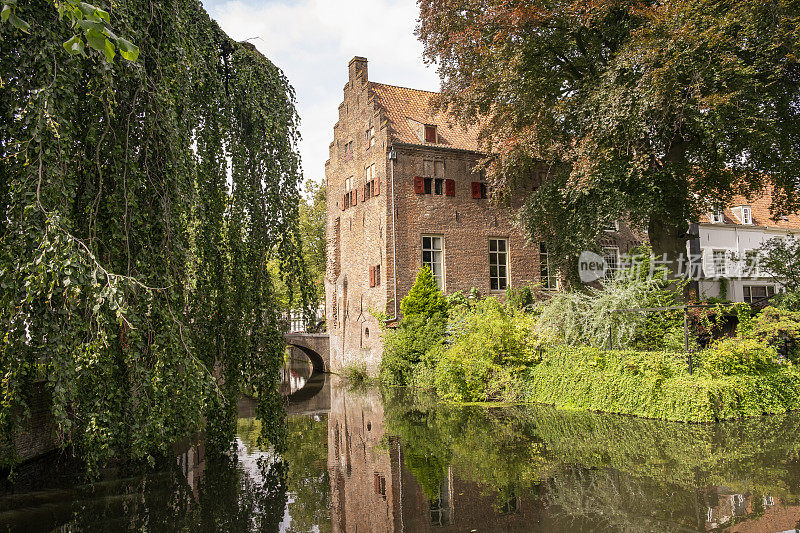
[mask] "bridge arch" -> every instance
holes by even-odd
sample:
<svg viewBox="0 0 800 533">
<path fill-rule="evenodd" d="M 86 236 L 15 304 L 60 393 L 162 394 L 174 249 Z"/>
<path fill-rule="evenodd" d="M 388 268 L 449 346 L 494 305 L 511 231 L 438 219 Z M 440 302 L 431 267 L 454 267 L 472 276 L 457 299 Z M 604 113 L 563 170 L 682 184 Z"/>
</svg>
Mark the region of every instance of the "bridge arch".
<svg viewBox="0 0 800 533">
<path fill-rule="evenodd" d="M 329 343 L 329 334 L 289 333 L 284 336 L 288 346 L 294 347 L 300 350 L 308 357 L 312 364 L 314 373 L 320 373 L 329 372 L 330 368 Z"/>
</svg>

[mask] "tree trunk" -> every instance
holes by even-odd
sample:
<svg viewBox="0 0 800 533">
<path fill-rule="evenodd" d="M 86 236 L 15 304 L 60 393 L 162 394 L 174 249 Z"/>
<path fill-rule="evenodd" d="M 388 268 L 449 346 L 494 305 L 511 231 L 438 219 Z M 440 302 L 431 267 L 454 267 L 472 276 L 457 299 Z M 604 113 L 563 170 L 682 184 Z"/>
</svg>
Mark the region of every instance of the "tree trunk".
<svg viewBox="0 0 800 533">
<path fill-rule="evenodd" d="M 688 231 L 688 223 L 679 226 L 663 216 L 651 215 L 648 225 L 648 235 L 655 259 L 657 267 L 665 267 L 669 269 L 669 278 L 674 279 L 687 273 L 686 269 L 687 249 L 686 244 L 689 238 Z"/>
</svg>

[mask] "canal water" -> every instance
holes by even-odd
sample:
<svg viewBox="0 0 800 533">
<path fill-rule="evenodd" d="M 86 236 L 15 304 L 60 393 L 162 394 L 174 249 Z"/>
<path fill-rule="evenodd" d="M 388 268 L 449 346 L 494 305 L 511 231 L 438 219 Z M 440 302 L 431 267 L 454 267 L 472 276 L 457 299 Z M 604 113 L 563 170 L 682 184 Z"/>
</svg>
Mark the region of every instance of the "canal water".
<svg viewBox="0 0 800 533">
<path fill-rule="evenodd" d="M 144 475 L 120 472 L 88 485 L 57 457 L 24 466 L 13 484 L 0 484 L 0 531 L 133 531 L 398 532 L 606 532 L 692 532 L 697 531 L 786 532 L 800 529 L 800 415 L 794 414 L 710 425 L 690 425 L 538 407 L 452 406 L 405 390 L 349 389 L 330 375 L 313 375 L 309 363 L 295 360 L 284 369 L 284 390 L 288 399 L 288 452 L 282 456 L 258 447 L 259 422 L 253 418 L 254 403 L 244 397 L 240 402 L 235 457 L 219 463 L 205 459 L 202 438 L 178 444 L 175 455 L 161 471 Z"/>
</svg>

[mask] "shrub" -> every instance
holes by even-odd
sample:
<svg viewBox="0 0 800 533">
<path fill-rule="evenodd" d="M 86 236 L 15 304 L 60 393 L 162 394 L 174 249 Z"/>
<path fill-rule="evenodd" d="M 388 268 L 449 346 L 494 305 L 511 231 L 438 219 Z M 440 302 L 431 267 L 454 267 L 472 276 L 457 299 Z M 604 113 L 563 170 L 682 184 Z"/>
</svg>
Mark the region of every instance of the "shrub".
<svg viewBox="0 0 800 533">
<path fill-rule="evenodd" d="M 425 265 L 419 272 L 410 293 L 401 302 L 403 317 L 396 329 L 384 331 L 384 352 L 379 374 L 380 379 L 384 384 L 404 386 L 411 382 L 415 369 L 427 351 L 441 343 L 447 322 L 448 301 L 436 284 L 429 268 Z"/>
<path fill-rule="evenodd" d="M 718 376 L 762 373 L 778 369 L 782 364 L 774 347 L 770 346 L 764 342 L 756 339 L 745 339 L 737 337 L 723 339 L 715 342 L 711 347 L 700 354 L 701 366 L 713 376 Z"/>
<path fill-rule="evenodd" d="M 601 288 L 589 288 L 586 293 L 576 291 L 561 293 L 540 305 L 541 311 L 540 319 L 543 327 L 566 344 L 572 346 L 587 344 L 598 347 L 607 347 L 610 339 L 615 349 L 634 345 L 641 348 L 663 348 L 664 337 L 669 330 L 683 323 L 675 314 L 632 312 L 626 312 L 620 310 L 674 305 L 677 298 L 677 289 L 667 288 L 662 280 L 623 275 L 613 279 L 603 281 Z"/>
<path fill-rule="evenodd" d="M 788 291 L 775 295 L 771 300 L 772 305 L 779 308 L 791 311 L 800 311 L 800 290 L 796 291 Z"/>
<path fill-rule="evenodd" d="M 417 315 L 405 316 L 396 329 L 386 331 L 384 335 L 384 352 L 381 364 L 379 377 L 382 382 L 389 385 L 404 386 L 411 382 L 416 366 L 420 363 L 424 354 L 436 346 L 442 343 L 447 321 L 446 316 L 439 313 L 429 318 Z"/>
<path fill-rule="evenodd" d="M 469 307 L 470 303 L 468 298 L 466 297 L 462 291 L 457 291 L 445 296 L 449 311 L 460 307 Z"/>
<path fill-rule="evenodd" d="M 543 345 L 550 341 L 545 332 L 539 329 L 535 319 L 521 311 L 503 306 L 494 298 L 490 297 L 478 302 L 474 307 L 454 315 L 449 325 L 448 334 L 449 345 L 431 358 L 431 363 L 436 365 L 434 383 L 437 391 L 444 397 L 458 401 L 482 401 L 495 398 L 508 388 L 508 382 L 512 381 L 530 366 L 539 362 Z"/>
<path fill-rule="evenodd" d="M 342 372 L 342 376 L 349 387 L 356 388 L 363 386 L 369 381 L 369 376 L 364 362 L 355 363 L 345 366 Z"/>
<path fill-rule="evenodd" d="M 443 294 L 436 284 L 429 267 L 425 266 L 420 269 L 413 286 L 409 293 L 401 302 L 401 311 L 405 317 L 419 316 L 430 317 L 438 313 L 445 315 L 447 312 L 447 302 Z"/>
<path fill-rule="evenodd" d="M 751 322 L 749 335 L 757 339 L 761 340 L 774 347 L 783 355 L 795 362 L 800 358 L 800 312 L 771 306 L 763 309 Z"/>
<path fill-rule="evenodd" d="M 506 289 L 506 304 L 513 308 L 521 310 L 527 310 L 531 309 L 534 303 L 534 295 L 530 287 L 524 287 L 520 289 L 514 289 L 509 285 Z"/>
</svg>

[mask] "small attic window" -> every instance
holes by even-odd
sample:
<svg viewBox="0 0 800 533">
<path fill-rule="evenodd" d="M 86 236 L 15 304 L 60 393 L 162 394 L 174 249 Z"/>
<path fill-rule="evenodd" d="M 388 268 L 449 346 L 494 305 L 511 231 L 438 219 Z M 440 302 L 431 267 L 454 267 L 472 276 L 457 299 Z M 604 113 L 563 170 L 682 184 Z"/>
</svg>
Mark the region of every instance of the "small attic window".
<svg viewBox="0 0 800 533">
<path fill-rule="evenodd" d="M 424 137 L 426 143 L 437 143 L 437 129 L 435 125 L 425 125 L 424 130 Z"/>
<path fill-rule="evenodd" d="M 741 209 L 742 216 L 741 219 L 743 225 L 752 225 L 753 223 L 751 208 L 748 206 L 742 206 Z"/>
<path fill-rule="evenodd" d="M 709 212 L 708 216 L 711 222 L 712 223 L 716 224 L 720 224 L 724 223 L 724 215 L 723 211 L 719 210 Z"/>
</svg>

